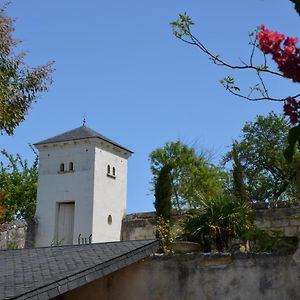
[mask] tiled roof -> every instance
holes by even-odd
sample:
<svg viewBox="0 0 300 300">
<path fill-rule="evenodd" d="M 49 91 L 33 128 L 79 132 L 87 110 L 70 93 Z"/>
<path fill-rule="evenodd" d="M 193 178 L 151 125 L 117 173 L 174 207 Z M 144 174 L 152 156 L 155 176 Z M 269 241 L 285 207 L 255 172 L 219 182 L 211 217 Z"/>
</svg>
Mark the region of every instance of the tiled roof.
<svg viewBox="0 0 300 300">
<path fill-rule="evenodd" d="M 74 289 L 94 280 L 102 277 L 140 260 L 156 252 L 158 248 L 158 240 L 145 240 L 143 241 L 127 241 L 80 245 L 11 250 L 4 250 L 0 251 L 0 299 L 49 299 Z"/>
<path fill-rule="evenodd" d="M 84 126 L 79 127 L 74 129 L 55 136 L 39 142 L 35 143 L 35 145 L 39 145 L 46 144 L 62 142 L 77 140 L 93 138 L 98 138 L 116 146 L 127 151 L 131 153 L 133 153 L 132 151 L 111 140 L 97 132 L 91 129 L 84 125 Z"/>
</svg>

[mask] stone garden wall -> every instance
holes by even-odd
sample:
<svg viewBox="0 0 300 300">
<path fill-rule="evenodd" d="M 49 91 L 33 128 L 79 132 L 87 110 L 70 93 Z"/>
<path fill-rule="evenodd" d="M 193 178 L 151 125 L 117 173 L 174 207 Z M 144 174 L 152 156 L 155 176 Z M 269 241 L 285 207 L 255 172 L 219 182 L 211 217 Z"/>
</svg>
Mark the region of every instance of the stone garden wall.
<svg viewBox="0 0 300 300">
<path fill-rule="evenodd" d="M 300 238 L 300 204 L 299 202 L 291 204 L 282 202 L 283 203 L 274 204 L 270 205 L 266 203 L 260 204 L 262 203 L 253 204 L 253 208 L 256 216 L 255 221 L 255 225 L 259 228 L 272 232 L 276 232 L 281 236 L 285 236 L 289 237 L 296 236 Z M 121 233 L 122 240 L 127 240 L 150 239 L 154 238 L 155 212 L 148 212 L 144 213 L 136 213 L 127 215 L 123 220 L 122 229 L 122 235 Z M 175 219 L 179 217 L 176 213 Z"/>
<path fill-rule="evenodd" d="M 289 237 L 296 236 L 300 239 L 300 207 L 299 203 L 290 204 L 280 203 L 280 207 L 270 206 L 267 204 L 257 204 L 253 205 L 256 214 L 255 225 L 260 228 L 272 232 L 276 232 L 280 235 Z M 0 225 L 0 249 L 25 248 L 34 247 L 35 226 L 37 226 L 33 220 L 28 219 L 24 220 L 16 220 L 9 223 Z M 121 239 L 124 240 L 129 240 L 150 239 L 154 238 L 155 212 L 147 212 L 145 213 L 139 213 L 129 214 L 124 217 L 122 224 Z M 179 218 L 179 214 L 175 214 L 175 219 Z"/>
<path fill-rule="evenodd" d="M 15 220 L 9 223 L 4 224 L 0 224 L 0 249 L 8 249 L 29 248 L 34 247 L 35 226 L 36 226 L 35 222 L 29 218 L 25 220 Z"/>
<path fill-rule="evenodd" d="M 254 207 L 256 216 L 255 221 L 255 225 L 259 228 L 272 232 L 277 233 L 281 236 L 285 236 L 289 237 L 296 236 L 300 239 L 300 208 L 299 203 L 295 203 L 291 205 L 285 205 L 281 203 L 282 207 L 269 207 L 266 205 L 258 204 Z"/>
</svg>

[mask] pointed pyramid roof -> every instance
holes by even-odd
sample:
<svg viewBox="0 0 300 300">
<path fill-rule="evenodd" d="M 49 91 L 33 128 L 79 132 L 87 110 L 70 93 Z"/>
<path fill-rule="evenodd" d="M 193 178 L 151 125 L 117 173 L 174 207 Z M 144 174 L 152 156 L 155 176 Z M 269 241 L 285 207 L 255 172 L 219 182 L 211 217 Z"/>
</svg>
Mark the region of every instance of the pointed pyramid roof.
<svg viewBox="0 0 300 300">
<path fill-rule="evenodd" d="M 120 148 L 131 153 L 133 153 L 132 151 L 111 140 L 97 132 L 91 129 L 84 125 L 79 127 L 63 133 L 47 139 L 41 141 L 34 144 L 36 146 L 46 144 L 56 143 L 63 142 L 79 140 L 84 139 L 94 138 L 98 138 L 102 140 Z"/>
</svg>

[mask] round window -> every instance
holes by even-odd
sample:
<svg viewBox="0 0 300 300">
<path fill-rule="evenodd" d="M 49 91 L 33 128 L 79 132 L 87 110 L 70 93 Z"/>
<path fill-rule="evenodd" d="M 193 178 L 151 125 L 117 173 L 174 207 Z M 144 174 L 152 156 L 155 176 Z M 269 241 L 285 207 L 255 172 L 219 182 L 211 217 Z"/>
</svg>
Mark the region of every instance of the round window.
<svg viewBox="0 0 300 300">
<path fill-rule="evenodd" d="M 112 217 L 113 216 L 109 215 L 107 221 L 110 226 L 112 223 Z"/>
</svg>

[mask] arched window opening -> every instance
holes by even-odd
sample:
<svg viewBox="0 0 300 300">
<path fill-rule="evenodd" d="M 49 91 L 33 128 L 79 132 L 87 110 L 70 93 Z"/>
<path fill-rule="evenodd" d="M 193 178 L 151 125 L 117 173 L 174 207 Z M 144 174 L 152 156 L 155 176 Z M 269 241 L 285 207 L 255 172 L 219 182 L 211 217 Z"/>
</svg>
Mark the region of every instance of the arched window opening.
<svg viewBox="0 0 300 300">
<path fill-rule="evenodd" d="M 69 165 L 69 171 L 74 171 L 74 166 L 73 162 L 70 162 Z"/>
<path fill-rule="evenodd" d="M 110 165 L 107 165 L 107 174 L 110 174 Z"/>
<path fill-rule="evenodd" d="M 115 173 L 115 168 L 114 166 L 112 170 L 113 176 L 115 176 L 116 171 Z"/>
<path fill-rule="evenodd" d="M 60 172 L 64 172 L 65 170 L 64 163 L 61 163 L 60 166 Z"/>
</svg>

